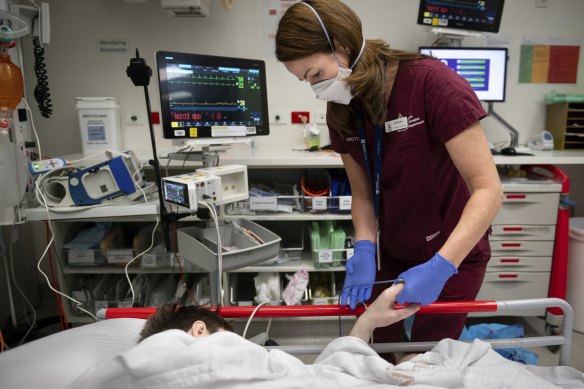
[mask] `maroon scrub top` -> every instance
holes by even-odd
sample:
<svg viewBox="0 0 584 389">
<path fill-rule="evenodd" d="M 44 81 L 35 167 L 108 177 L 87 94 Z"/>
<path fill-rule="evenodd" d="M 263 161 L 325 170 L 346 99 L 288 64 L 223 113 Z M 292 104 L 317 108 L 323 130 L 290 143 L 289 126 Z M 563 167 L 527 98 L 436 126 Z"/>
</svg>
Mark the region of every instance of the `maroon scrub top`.
<svg viewBox="0 0 584 389">
<path fill-rule="evenodd" d="M 433 59 L 418 59 L 400 63 L 388 102 L 388 122 L 403 116 L 408 118 L 406 130 L 384 132 L 381 180 L 381 199 L 380 242 L 382 251 L 401 261 L 412 264 L 425 262 L 441 248 L 457 224 L 470 195 L 469 191 L 446 149 L 445 143 L 484 117 L 486 113 L 467 81 L 441 62 Z M 365 161 L 356 128 L 353 135 L 343 135 L 330 128 L 331 147 L 342 155 L 347 153 L 365 170 Z M 369 152 L 370 170 L 373 173 L 375 130 L 366 118 L 366 141 Z M 472 250 L 468 258 L 479 254 L 490 256 L 488 237 L 487 232 Z"/>
</svg>

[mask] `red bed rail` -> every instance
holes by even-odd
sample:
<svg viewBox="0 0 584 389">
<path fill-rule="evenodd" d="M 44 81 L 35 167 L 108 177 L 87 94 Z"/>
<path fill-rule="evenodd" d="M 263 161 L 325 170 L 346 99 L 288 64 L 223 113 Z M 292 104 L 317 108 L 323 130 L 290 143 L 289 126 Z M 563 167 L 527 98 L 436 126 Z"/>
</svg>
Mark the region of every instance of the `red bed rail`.
<svg viewBox="0 0 584 389">
<path fill-rule="evenodd" d="M 253 317 L 297 317 L 352 316 L 359 316 L 364 313 L 365 309 L 362 305 L 353 310 L 345 306 L 335 305 L 310 305 L 288 306 L 269 306 L 265 305 L 260 307 Z M 439 302 L 421 307 L 417 314 L 450 313 L 487 312 L 496 312 L 498 308 L 497 302 L 493 300 L 481 301 Z M 122 318 L 141 318 L 146 319 L 151 316 L 156 312 L 156 308 L 108 308 L 103 310 L 100 314 L 101 318 L 107 319 Z M 250 317 L 256 306 L 224 306 L 220 307 L 210 307 L 208 308 L 215 311 L 224 318 L 245 318 Z M 396 305 L 397 309 L 405 307 L 402 305 Z"/>
</svg>

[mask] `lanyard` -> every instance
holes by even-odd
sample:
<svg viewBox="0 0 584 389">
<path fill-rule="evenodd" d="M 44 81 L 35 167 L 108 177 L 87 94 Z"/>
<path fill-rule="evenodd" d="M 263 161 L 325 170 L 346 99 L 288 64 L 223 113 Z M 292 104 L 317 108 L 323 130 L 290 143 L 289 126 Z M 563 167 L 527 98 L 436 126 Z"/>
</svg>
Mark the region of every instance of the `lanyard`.
<svg viewBox="0 0 584 389">
<path fill-rule="evenodd" d="M 366 169 L 373 186 L 374 209 L 376 221 L 378 222 L 380 217 L 380 183 L 381 179 L 382 157 L 383 129 L 381 126 L 375 126 L 375 132 L 374 167 L 373 178 L 370 169 L 369 153 L 367 149 L 363 114 L 361 108 L 356 111 L 356 118 L 357 128 L 360 140 L 360 144 L 362 148 L 366 165 Z"/>
<path fill-rule="evenodd" d="M 373 190 L 374 208 L 376 226 L 377 266 L 378 272 L 380 269 L 380 228 L 379 223 L 381 215 L 380 214 L 380 188 L 382 161 L 383 129 L 381 126 L 375 126 L 374 170 L 372 175 L 370 169 L 369 154 L 367 148 L 363 113 L 360 107 L 356 111 L 356 123 L 361 145 L 363 152 L 366 166 L 366 170 L 373 185 L 372 192 Z"/>
</svg>

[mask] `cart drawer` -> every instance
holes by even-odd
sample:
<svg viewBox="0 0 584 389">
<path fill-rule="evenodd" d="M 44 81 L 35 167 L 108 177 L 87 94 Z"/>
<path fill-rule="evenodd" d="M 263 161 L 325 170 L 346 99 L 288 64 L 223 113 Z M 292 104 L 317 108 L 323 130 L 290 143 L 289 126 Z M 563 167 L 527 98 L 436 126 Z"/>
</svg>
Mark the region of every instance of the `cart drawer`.
<svg viewBox="0 0 584 389">
<path fill-rule="evenodd" d="M 493 225 L 490 240 L 494 241 L 505 240 L 527 240 L 550 241 L 555 239 L 555 225 Z"/>
<path fill-rule="evenodd" d="M 510 256 L 492 257 L 488 263 L 487 272 L 503 272 L 516 271 L 527 272 L 538 271 L 549 272 L 551 269 L 552 257 L 540 257 L 536 256 L 532 257 L 518 256 L 514 256 Z"/>
<path fill-rule="evenodd" d="M 496 273 L 487 273 L 476 300 L 496 300 L 498 301 L 537 298 L 544 298 L 548 296 L 548 289 L 550 277 L 550 272 L 500 272 Z M 520 310 L 513 312 L 497 312 L 497 315 L 512 316 L 537 316 L 545 314 L 545 309 Z M 476 315 L 480 317 L 485 315 Z"/>
<path fill-rule="evenodd" d="M 507 256 L 511 255 L 518 256 L 553 256 L 554 241 L 530 241 L 512 240 L 494 241 L 490 240 L 491 254 L 493 257 L 500 256 Z"/>
<path fill-rule="evenodd" d="M 510 224 L 549 225 L 555 225 L 557 218 L 559 199 L 559 193 L 505 193 L 502 207 L 498 214 L 493 221 L 493 225 Z"/>
</svg>

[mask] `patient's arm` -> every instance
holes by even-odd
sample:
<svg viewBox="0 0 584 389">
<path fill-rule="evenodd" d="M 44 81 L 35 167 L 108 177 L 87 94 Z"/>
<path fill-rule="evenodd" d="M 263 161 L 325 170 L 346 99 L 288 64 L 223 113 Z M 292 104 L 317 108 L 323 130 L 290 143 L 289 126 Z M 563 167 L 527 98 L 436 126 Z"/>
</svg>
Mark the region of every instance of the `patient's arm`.
<svg viewBox="0 0 584 389">
<path fill-rule="evenodd" d="M 404 308 L 395 310 L 394 306 L 397 295 L 400 293 L 404 286 L 403 284 L 395 284 L 382 292 L 378 297 L 358 319 L 352 329 L 349 335 L 357 337 L 368 343 L 375 328 L 387 326 L 402 320 L 412 315 L 419 309 L 419 305 L 411 304 Z"/>
</svg>

